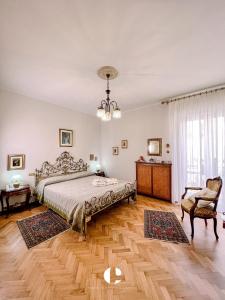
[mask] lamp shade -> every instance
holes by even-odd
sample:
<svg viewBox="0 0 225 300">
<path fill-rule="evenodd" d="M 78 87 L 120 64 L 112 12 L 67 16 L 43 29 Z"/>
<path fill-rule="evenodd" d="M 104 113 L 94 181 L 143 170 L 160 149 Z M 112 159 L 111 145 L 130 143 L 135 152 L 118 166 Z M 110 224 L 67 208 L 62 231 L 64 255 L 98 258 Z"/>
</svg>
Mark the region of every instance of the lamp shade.
<svg viewBox="0 0 225 300">
<path fill-rule="evenodd" d="M 121 118 L 121 110 L 119 108 L 115 108 L 113 111 L 113 118 L 117 119 Z"/>
<path fill-rule="evenodd" d="M 111 113 L 109 112 L 107 112 L 103 115 L 102 120 L 102 121 L 106 121 L 106 122 L 111 120 Z"/>
<path fill-rule="evenodd" d="M 102 118 L 105 113 L 105 109 L 101 106 L 99 106 L 97 110 L 97 114 L 96 112 L 97 117 Z"/>
<path fill-rule="evenodd" d="M 23 180 L 22 176 L 18 174 L 16 174 L 12 176 L 11 179 L 11 183 L 13 186 L 13 187 L 17 188 L 22 184 Z"/>
<path fill-rule="evenodd" d="M 98 162 L 96 165 L 96 170 L 98 173 L 101 169 L 101 166 Z"/>
</svg>

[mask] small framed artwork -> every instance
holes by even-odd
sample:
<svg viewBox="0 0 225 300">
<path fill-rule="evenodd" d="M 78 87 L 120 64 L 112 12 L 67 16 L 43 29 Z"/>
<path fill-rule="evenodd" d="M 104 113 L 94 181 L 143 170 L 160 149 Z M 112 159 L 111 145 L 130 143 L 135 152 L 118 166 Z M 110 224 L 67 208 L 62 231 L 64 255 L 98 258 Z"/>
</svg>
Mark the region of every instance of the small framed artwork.
<svg viewBox="0 0 225 300">
<path fill-rule="evenodd" d="M 147 143 L 148 145 L 148 155 L 153 156 L 161 156 L 162 154 L 162 138 L 154 138 L 152 139 L 148 139 Z"/>
<path fill-rule="evenodd" d="M 121 148 L 124 149 L 128 148 L 128 140 L 121 140 Z"/>
<path fill-rule="evenodd" d="M 62 147 L 72 147 L 73 145 L 73 130 L 63 129 L 59 129 L 59 146 Z"/>
<path fill-rule="evenodd" d="M 23 154 L 15 154 L 13 155 L 8 155 L 8 164 L 7 169 L 10 170 L 23 170 L 25 167 L 25 155 Z"/>
<path fill-rule="evenodd" d="M 90 161 L 93 161 L 95 158 L 94 154 L 90 154 Z"/>
<path fill-rule="evenodd" d="M 119 147 L 112 147 L 112 154 L 114 155 L 118 155 L 119 153 Z"/>
<path fill-rule="evenodd" d="M 168 155 L 170 152 L 169 147 L 170 149 L 170 144 L 167 143 L 166 146 L 167 149 L 166 152 Z"/>
</svg>

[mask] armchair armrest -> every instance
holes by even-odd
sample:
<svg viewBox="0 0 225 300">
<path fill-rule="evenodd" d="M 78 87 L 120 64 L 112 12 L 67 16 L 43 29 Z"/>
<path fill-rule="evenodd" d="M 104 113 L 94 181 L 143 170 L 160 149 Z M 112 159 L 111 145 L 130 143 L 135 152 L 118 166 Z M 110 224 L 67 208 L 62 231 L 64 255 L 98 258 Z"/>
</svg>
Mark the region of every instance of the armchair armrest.
<svg viewBox="0 0 225 300">
<path fill-rule="evenodd" d="M 192 190 L 202 190 L 204 188 L 200 187 L 185 187 L 185 190 L 191 189 Z"/>
<path fill-rule="evenodd" d="M 212 202 L 217 201 L 217 198 L 202 197 L 201 197 L 195 197 L 195 199 L 198 203 L 199 200 L 202 200 Z"/>
<path fill-rule="evenodd" d="M 185 187 L 185 192 L 182 196 L 182 199 L 184 199 L 185 195 L 186 197 L 187 192 L 189 189 L 192 190 L 202 190 L 202 187 Z"/>
</svg>

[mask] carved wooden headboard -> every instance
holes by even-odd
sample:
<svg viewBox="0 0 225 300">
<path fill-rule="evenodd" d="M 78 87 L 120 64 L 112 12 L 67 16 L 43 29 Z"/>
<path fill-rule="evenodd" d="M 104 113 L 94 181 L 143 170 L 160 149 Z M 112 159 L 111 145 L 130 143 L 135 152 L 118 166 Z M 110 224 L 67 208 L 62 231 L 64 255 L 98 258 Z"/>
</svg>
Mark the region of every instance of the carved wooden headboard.
<svg viewBox="0 0 225 300">
<path fill-rule="evenodd" d="M 69 152 L 65 151 L 56 159 L 56 160 L 54 164 L 52 164 L 47 161 L 44 162 L 39 170 L 35 168 L 35 173 L 33 174 L 35 177 L 35 186 L 42 179 L 49 177 L 61 175 L 70 174 L 85 171 L 87 171 L 88 166 L 86 162 L 85 164 L 82 158 L 77 161 L 75 161 L 73 156 L 71 156 Z"/>
</svg>

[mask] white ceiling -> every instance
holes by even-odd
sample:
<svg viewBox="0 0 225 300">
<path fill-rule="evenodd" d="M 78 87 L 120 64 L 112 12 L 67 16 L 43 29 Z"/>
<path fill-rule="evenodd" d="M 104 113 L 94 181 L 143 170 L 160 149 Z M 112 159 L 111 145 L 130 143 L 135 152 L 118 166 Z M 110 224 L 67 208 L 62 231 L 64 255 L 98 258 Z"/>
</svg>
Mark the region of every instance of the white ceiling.
<svg viewBox="0 0 225 300">
<path fill-rule="evenodd" d="M 159 100 L 166 97 L 225 82 L 225 1 L 211 0 L 113 0 L 0 0 L 0 86 L 5 89 L 80 111 L 95 114 L 96 108 L 104 95 L 105 82 L 96 76 L 96 70 L 103 65 L 112 65 L 118 69 L 119 77 L 111 82 L 112 96 L 116 99 L 123 110 L 133 109 Z"/>
</svg>

